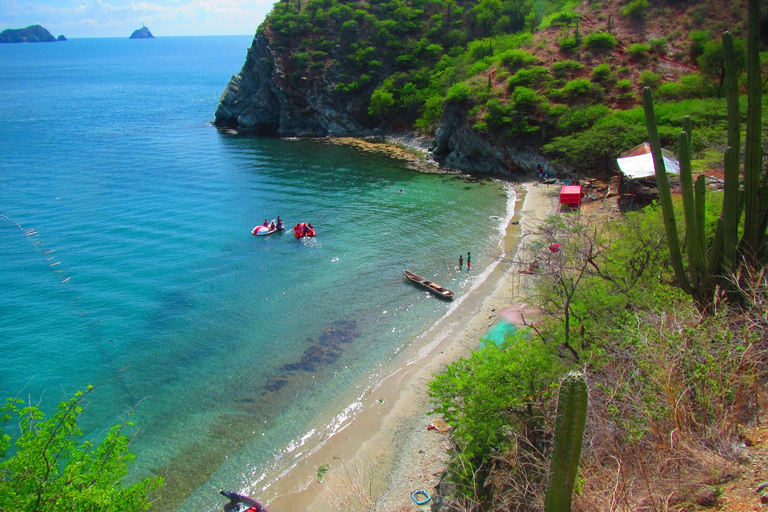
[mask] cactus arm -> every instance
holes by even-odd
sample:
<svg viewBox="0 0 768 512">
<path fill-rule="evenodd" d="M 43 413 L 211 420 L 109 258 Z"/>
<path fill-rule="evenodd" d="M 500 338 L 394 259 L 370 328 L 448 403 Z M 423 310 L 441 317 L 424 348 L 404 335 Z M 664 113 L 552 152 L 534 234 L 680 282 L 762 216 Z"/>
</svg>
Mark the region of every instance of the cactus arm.
<svg viewBox="0 0 768 512">
<path fill-rule="evenodd" d="M 643 90 L 643 104 L 645 113 L 646 123 L 656 175 L 656 180 L 659 193 L 659 202 L 661 203 L 664 223 L 670 250 L 670 257 L 677 281 L 683 291 L 688 294 L 693 294 L 693 289 L 684 268 L 672 203 L 670 187 L 663 160 L 656 123 L 651 90 L 646 86 Z"/>
<path fill-rule="evenodd" d="M 739 203 L 739 152 L 738 147 L 730 146 L 725 150 L 724 163 L 724 188 L 722 214 L 723 226 L 723 257 L 724 271 L 728 272 L 733 269 L 736 261 L 738 238 L 738 225 L 741 214 L 741 209 Z"/>
<path fill-rule="evenodd" d="M 745 255 L 750 263 L 756 263 L 764 249 L 766 224 L 768 204 L 768 198 L 765 194 L 768 190 L 768 184 L 760 186 L 762 165 L 761 130 L 761 77 L 759 57 L 759 21 L 760 17 L 759 0 L 748 0 L 747 35 L 748 109 L 746 132 L 746 154 L 744 174 L 745 204 L 745 217 L 743 238 Z"/>
<path fill-rule="evenodd" d="M 556 421 L 554 449 L 550 466 L 550 473 L 545 500 L 545 512 L 570 512 L 572 493 L 578 470 L 588 405 L 587 387 L 584 375 L 572 373 L 564 378 L 560 388 Z"/>
<path fill-rule="evenodd" d="M 705 223 L 706 217 L 706 200 L 705 196 L 706 186 L 706 179 L 703 173 L 698 177 L 695 183 L 694 190 L 694 198 L 696 219 L 696 223 L 700 228 L 698 232 L 699 243 L 703 251 L 706 251 L 707 244 L 706 243 Z"/>
<path fill-rule="evenodd" d="M 735 71 L 734 62 L 733 38 L 730 32 L 727 31 L 722 34 L 723 50 L 724 87 L 726 98 L 728 119 L 727 123 L 728 145 L 735 148 L 740 148 L 740 118 L 738 92 L 737 82 L 738 78 Z"/>
<path fill-rule="evenodd" d="M 738 223 L 741 213 L 738 206 L 739 184 L 740 136 L 740 118 L 737 79 L 734 63 L 733 41 L 730 32 L 723 32 L 723 40 L 725 83 L 728 117 L 728 143 L 729 147 L 726 151 L 724 163 L 724 190 L 722 214 L 723 222 L 723 258 L 725 269 L 731 270 L 735 263 L 738 238 Z"/>
<path fill-rule="evenodd" d="M 686 247 L 692 284 L 694 289 L 699 289 L 706 279 L 706 260 L 700 234 L 704 229 L 703 222 L 699 225 L 694 196 L 689 140 L 687 132 L 681 131 L 678 137 L 678 154 L 680 165 L 680 171 L 685 219 Z"/>
</svg>

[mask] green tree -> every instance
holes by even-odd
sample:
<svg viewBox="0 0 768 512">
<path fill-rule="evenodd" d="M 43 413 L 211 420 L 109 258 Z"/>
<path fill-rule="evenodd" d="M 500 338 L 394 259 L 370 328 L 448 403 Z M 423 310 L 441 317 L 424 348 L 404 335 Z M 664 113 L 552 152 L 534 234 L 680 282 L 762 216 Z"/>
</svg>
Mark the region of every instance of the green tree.
<svg viewBox="0 0 768 512">
<path fill-rule="evenodd" d="M 378 116 L 383 124 L 384 118 L 394 104 L 395 103 L 393 94 L 381 88 L 378 88 L 373 92 L 368 112 L 372 115 Z"/>
<path fill-rule="evenodd" d="M 83 403 L 94 388 L 90 385 L 86 392 L 78 392 L 70 399 L 60 403 L 57 412 L 48 419 L 38 406 L 24 406 L 21 400 L 9 398 L 0 410 L 0 426 L 3 432 L 19 432 L 13 437 L 8 433 L 0 435 L 0 510 L 19 512 L 57 512 L 61 511 L 86 512 L 130 512 L 146 510 L 151 506 L 146 494 L 162 484 L 162 479 L 148 479 L 124 487 L 122 480 L 126 476 L 128 464 L 136 457 L 128 451 L 129 439 L 123 433 L 123 429 L 132 424 L 126 421 L 111 428 L 99 444 L 82 439 L 83 431 L 76 425 L 83 410 Z M 10 455 L 6 455 L 12 443 L 16 450 Z"/>
<path fill-rule="evenodd" d="M 550 391 L 552 385 L 564 372 L 561 360 L 553 355 L 549 348 L 537 340 L 533 340 L 523 331 L 509 337 L 500 348 L 492 343 L 468 357 L 452 363 L 429 384 L 431 399 L 435 406 L 434 412 L 443 415 L 452 429 L 452 438 L 455 444 L 452 479 L 462 484 L 461 490 L 470 495 L 483 493 L 483 480 L 490 466 L 495 452 L 502 451 L 504 445 L 513 441 L 504 434 L 509 426 L 524 431 L 533 448 L 543 437 L 541 405 Z"/>
<path fill-rule="evenodd" d="M 697 61 L 702 73 L 713 79 L 718 79 L 721 90 L 725 79 L 724 56 L 722 38 L 708 42 L 705 46 L 702 55 L 698 57 Z M 746 70 L 746 44 L 744 40 L 739 38 L 733 38 L 734 62 L 734 70 L 737 76 Z"/>
</svg>

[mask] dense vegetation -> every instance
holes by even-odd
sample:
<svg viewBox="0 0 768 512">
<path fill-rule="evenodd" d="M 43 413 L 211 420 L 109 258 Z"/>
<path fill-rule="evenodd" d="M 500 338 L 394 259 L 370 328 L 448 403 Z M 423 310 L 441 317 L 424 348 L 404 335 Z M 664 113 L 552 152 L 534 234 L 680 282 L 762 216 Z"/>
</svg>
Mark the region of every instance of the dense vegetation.
<svg viewBox="0 0 768 512">
<path fill-rule="evenodd" d="M 718 35 L 726 28 L 734 32 L 739 71 L 744 71 L 744 3 L 726 4 L 713 0 L 698 5 L 672 0 L 658 2 L 603 0 L 582 4 L 560 0 L 386 0 L 365 2 L 346 0 L 288 0 L 278 3 L 260 29 L 268 33 L 291 84 L 324 80 L 343 94 L 353 95 L 369 105 L 369 126 L 380 125 L 386 130 L 415 130 L 432 134 L 447 108 L 463 114 L 473 131 L 501 146 L 528 144 L 538 147 L 563 164 L 594 173 L 612 170 L 615 156 L 645 140 L 641 112 L 636 111 L 642 87 L 650 85 L 673 117 L 686 110 L 700 112 L 701 137 L 717 132 L 717 137 L 696 145 L 702 165 L 708 165 L 706 147 L 720 143 L 721 108 L 714 99 L 722 94 L 722 45 Z M 706 16 L 707 9 L 717 12 L 717 16 Z M 672 136 L 662 142 L 673 144 Z M 651 36 L 663 32 L 664 38 Z"/>
<path fill-rule="evenodd" d="M 52 512 L 56 511 L 91 512 L 138 512 L 150 508 L 148 493 L 162 483 L 162 479 L 148 479 L 124 486 L 123 480 L 128 473 L 128 465 L 135 457 L 129 450 L 129 438 L 122 432 L 131 423 L 126 421 L 114 426 L 98 440 L 83 440 L 83 432 L 78 426 L 78 421 L 94 388 L 90 386 L 86 392 L 78 392 L 71 399 L 61 402 L 56 413 L 47 418 L 37 405 L 26 404 L 20 399 L 8 398 L 0 411 L 0 510 L 18 512 Z"/>
<path fill-rule="evenodd" d="M 576 215 L 549 217 L 520 256 L 522 265 L 537 261 L 537 279 L 528 301 L 543 312 L 526 330 L 508 338 L 500 348 L 492 343 L 467 358 L 449 365 L 430 385 L 436 412 L 443 414 L 453 427 L 454 454 L 450 477 L 457 486 L 457 510 L 541 510 L 552 441 L 554 413 L 553 393 L 561 376 L 574 369 L 586 372 L 590 404 L 580 472 L 576 485 L 575 507 L 582 510 L 664 510 L 673 505 L 677 511 L 716 502 L 719 487 L 737 471 L 742 455 L 740 432 L 758 418 L 768 375 L 766 326 L 768 277 L 764 271 L 745 275 L 740 284 L 744 299 L 737 305 L 721 306 L 715 314 L 701 315 L 694 302 L 675 285 L 660 208 L 655 205 L 607 222 Z M 723 196 L 715 194 L 707 206 L 708 237 L 712 235 Z M 557 254 L 546 249 L 553 241 L 561 244 Z"/>
</svg>

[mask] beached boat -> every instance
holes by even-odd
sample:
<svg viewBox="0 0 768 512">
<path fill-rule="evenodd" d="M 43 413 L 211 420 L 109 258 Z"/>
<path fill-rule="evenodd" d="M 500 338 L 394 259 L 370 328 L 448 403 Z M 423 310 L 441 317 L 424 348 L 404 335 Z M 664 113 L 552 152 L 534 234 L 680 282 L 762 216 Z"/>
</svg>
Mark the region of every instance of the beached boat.
<svg viewBox="0 0 768 512">
<path fill-rule="evenodd" d="M 433 282 L 419 276 L 408 270 L 404 270 L 404 275 L 407 280 L 412 283 L 422 287 L 439 297 L 451 300 L 454 298 L 454 292 L 451 291 Z"/>
</svg>

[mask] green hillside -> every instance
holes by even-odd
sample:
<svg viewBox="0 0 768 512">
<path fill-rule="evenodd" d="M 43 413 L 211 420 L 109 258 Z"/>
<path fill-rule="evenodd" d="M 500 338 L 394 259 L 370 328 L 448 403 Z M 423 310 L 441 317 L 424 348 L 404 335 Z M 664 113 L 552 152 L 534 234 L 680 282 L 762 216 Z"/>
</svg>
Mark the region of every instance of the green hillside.
<svg viewBox="0 0 768 512">
<path fill-rule="evenodd" d="M 7 29 L 0 32 L 0 43 L 11 43 L 34 42 L 55 42 L 58 40 L 46 29 L 39 25 L 33 25 L 25 28 L 17 29 Z"/>
<path fill-rule="evenodd" d="M 285 75 L 284 88 L 301 89 L 313 83 L 332 84 L 336 92 L 363 105 L 358 116 L 365 126 L 387 132 L 417 131 L 431 136 L 449 112 L 491 145 L 540 148 L 547 156 L 577 170 L 593 174 L 609 171 L 616 154 L 645 140 L 642 112 L 631 110 L 639 104 L 642 86 L 651 86 L 660 101 L 686 103 L 670 109 L 670 131 L 662 133 L 664 143 L 672 148 L 682 112 L 696 114 L 703 129 L 721 124 L 724 107 L 719 104 L 722 47 L 718 37 L 726 28 L 736 36 L 736 52 L 743 57 L 747 2 L 714 0 L 696 3 L 682 1 L 616 0 L 577 2 L 542 0 L 437 0 L 391 1 L 300 0 L 279 2 L 258 31 L 268 38 Z M 707 165 L 704 145 L 695 143 L 702 165 Z"/>
</svg>

